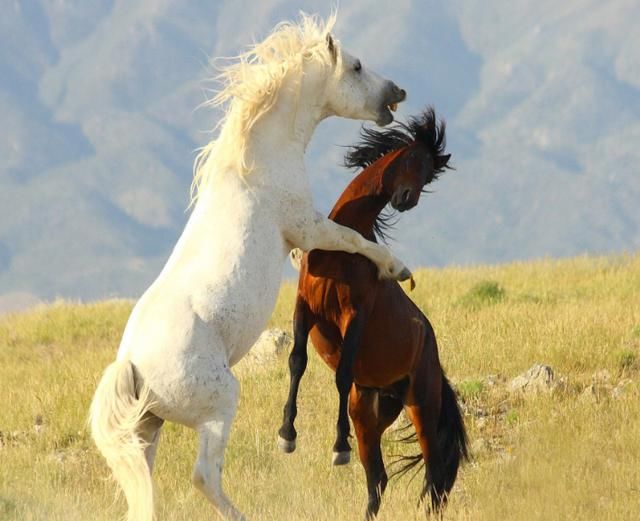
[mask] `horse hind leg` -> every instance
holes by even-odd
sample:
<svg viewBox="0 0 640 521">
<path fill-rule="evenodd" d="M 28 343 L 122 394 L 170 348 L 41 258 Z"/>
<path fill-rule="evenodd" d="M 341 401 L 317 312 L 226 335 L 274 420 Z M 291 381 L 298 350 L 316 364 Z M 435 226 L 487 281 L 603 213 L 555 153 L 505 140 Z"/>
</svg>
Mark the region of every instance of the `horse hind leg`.
<svg viewBox="0 0 640 521">
<path fill-rule="evenodd" d="M 211 403 L 211 408 L 206 420 L 199 424 L 197 429 L 200 439 L 198 455 L 194 468 L 192 478 L 194 485 L 201 491 L 214 507 L 218 514 L 225 520 L 244 521 L 245 517 L 235 507 L 227 497 L 222 488 L 222 473 L 224 461 L 224 454 L 232 421 L 236 412 L 239 394 L 239 384 L 231 372 L 227 369 L 219 381 L 216 381 L 215 398 Z"/>
<path fill-rule="evenodd" d="M 142 420 L 137 430 L 138 434 L 146 445 L 145 450 L 145 457 L 150 472 L 152 474 L 155 457 L 157 450 L 161 429 L 165 421 L 149 412 L 148 412 Z"/>
<path fill-rule="evenodd" d="M 351 390 L 349 404 L 349 413 L 353 421 L 357 439 L 359 456 L 365 470 L 367 480 L 368 502 L 365 517 L 365 521 L 370 521 L 375 518 L 379 510 L 382 496 L 387 486 L 388 478 L 385 468 L 380 445 L 382 433 L 393 423 L 402 409 L 402 402 L 396 398 L 381 394 L 378 390 L 363 388 L 354 384 Z"/>
<path fill-rule="evenodd" d="M 409 391 L 406 409 L 410 420 L 414 426 L 422 454 L 423 460 L 427 467 L 424 487 L 420 499 L 423 500 L 429 493 L 431 506 L 434 511 L 438 512 L 446 501 L 448 492 L 446 471 L 443 456 L 438 438 L 438 428 L 441 406 L 441 393 L 442 377 L 440 372 L 438 377 L 431 379 L 426 383 L 419 378 L 419 389 L 415 382 Z"/>
</svg>

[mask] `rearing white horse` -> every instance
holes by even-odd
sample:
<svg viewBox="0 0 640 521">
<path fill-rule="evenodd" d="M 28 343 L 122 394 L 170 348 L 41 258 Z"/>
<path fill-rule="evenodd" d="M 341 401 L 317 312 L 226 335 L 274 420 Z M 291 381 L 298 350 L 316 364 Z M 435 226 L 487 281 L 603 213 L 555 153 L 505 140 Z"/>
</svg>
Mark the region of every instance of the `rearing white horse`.
<svg viewBox="0 0 640 521">
<path fill-rule="evenodd" d="M 334 223 L 315 211 L 302 156 L 318 122 L 331 115 L 374 121 L 383 126 L 394 120 L 390 110 L 405 98 L 405 91 L 365 68 L 360 61 L 344 51 L 329 33 L 336 19 L 332 17 L 325 23 L 303 14 L 299 24 L 281 23 L 268 37 L 222 71 L 223 88 L 213 101 L 217 106 L 229 102 L 217 139 L 206 146 L 196 161 L 194 187 L 195 208 L 163 271 L 136 304 L 127 324 L 115 362 L 106 369 L 95 394 L 90 413 L 92 436 L 126 495 L 130 521 L 148 521 L 154 517 L 151 472 L 163 420 L 181 423 L 196 430 L 201 440 L 193 474 L 193 482 L 226 519 L 245 519 L 222 492 L 221 479 L 225 446 L 237 406 L 239 385 L 230 368 L 248 352 L 269 319 L 278 293 L 283 263 L 291 248 L 337 250 L 363 254 L 377 264 L 381 276 L 404 280 L 411 274 L 385 247 L 368 241 L 354 231 Z"/>
</svg>

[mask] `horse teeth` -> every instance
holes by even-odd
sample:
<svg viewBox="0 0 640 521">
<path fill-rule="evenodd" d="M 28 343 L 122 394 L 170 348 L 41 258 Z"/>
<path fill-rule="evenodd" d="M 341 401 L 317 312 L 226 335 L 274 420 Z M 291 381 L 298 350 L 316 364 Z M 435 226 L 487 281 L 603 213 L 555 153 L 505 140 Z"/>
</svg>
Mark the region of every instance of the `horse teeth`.
<svg viewBox="0 0 640 521">
<path fill-rule="evenodd" d="M 389 105 L 389 109 L 393 112 L 397 111 L 398 103 L 393 103 Z"/>
</svg>

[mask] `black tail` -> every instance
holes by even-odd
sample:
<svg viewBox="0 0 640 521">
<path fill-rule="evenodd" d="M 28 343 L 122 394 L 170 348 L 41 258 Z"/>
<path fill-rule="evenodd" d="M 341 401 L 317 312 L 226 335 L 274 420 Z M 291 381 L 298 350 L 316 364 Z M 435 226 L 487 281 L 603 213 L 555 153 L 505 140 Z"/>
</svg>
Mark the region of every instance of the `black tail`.
<svg viewBox="0 0 640 521">
<path fill-rule="evenodd" d="M 443 372 L 442 391 L 442 404 L 438 427 L 438 440 L 444 464 L 444 487 L 447 494 L 451 489 L 455 481 L 460 464 L 462 460 L 468 460 L 467 436 L 462 416 L 455 393 Z"/>
<path fill-rule="evenodd" d="M 445 501 L 456 479 L 458 470 L 462 461 L 468 459 L 467 435 L 455 392 L 443 372 L 441 410 L 437 430 L 438 443 L 440 450 L 440 461 L 437 465 L 433 460 L 429 466 L 429 471 L 425 478 L 425 482 L 420 499 L 424 498 L 429 493 L 431 497 L 431 505 L 436 511 L 444 500 Z M 416 474 L 424 465 L 422 453 L 414 456 L 400 456 L 392 463 L 397 466 L 391 473 L 391 477 L 402 476 L 420 464 Z M 417 442 L 416 432 L 399 437 L 396 441 L 407 442 Z M 400 432 L 404 431 L 409 428 L 410 424 L 401 428 Z"/>
</svg>

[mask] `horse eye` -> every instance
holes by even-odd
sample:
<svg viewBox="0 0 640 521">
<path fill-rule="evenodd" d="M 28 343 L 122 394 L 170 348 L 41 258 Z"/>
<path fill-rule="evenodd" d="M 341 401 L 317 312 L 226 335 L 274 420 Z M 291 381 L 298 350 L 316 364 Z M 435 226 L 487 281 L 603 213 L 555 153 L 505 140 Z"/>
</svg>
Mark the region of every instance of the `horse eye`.
<svg viewBox="0 0 640 521">
<path fill-rule="evenodd" d="M 362 66 L 360 60 L 356 60 L 356 61 L 354 65 L 354 69 L 356 72 L 360 72 L 362 68 Z"/>
</svg>

